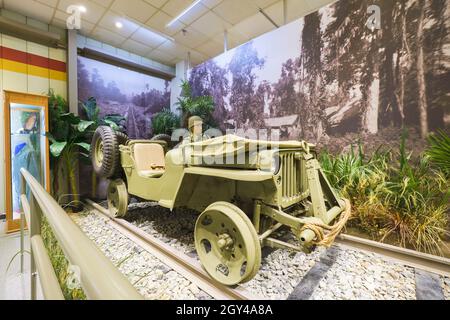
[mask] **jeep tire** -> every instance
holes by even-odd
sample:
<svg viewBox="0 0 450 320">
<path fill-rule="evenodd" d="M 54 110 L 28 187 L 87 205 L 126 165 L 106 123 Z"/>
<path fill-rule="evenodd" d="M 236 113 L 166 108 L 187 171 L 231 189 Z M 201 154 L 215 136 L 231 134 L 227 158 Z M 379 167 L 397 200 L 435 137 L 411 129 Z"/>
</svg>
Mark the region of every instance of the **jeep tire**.
<svg viewBox="0 0 450 320">
<path fill-rule="evenodd" d="M 105 126 L 99 126 L 94 133 L 91 144 L 90 153 L 93 169 L 99 177 L 110 178 L 116 176 L 119 171 L 120 163 L 119 141 L 117 135 L 111 127 Z"/>
</svg>

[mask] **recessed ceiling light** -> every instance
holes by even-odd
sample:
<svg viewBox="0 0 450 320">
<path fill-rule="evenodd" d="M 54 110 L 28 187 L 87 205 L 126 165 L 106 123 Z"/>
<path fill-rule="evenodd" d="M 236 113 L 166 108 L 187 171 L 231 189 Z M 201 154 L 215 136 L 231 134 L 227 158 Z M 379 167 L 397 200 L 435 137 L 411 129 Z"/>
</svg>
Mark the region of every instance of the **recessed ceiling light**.
<svg viewBox="0 0 450 320">
<path fill-rule="evenodd" d="M 79 10 L 84 13 L 88 12 L 87 11 L 86 7 L 81 5 L 80 7 L 79 5 Z"/>
<path fill-rule="evenodd" d="M 116 28 L 121 29 L 123 26 L 122 22 L 118 21 L 115 23 Z"/>
<path fill-rule="evenodd" d="M 200 0 L 196 0 L 188 7 L 176 17 L 167 24 L 166 27 L 169 27 L 185 15 L 190 11 L 197 5 L 202 1 Z"/>
</svg>

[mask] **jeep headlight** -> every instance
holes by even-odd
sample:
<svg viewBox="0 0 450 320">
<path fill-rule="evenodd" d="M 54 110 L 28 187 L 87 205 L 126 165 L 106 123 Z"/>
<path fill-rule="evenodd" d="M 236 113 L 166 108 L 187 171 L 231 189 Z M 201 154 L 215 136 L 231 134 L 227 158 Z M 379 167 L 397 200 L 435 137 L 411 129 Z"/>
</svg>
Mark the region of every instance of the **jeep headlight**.
<svg viewBox="0 0 450 320">
<path fill-rule="evenodd" d="M 278 154 L 279 153 L 268 151 L 262 151 L 264 152 L 260 152 L 259 163 L 259 169 L 261 170 L 270 172 L 274 174 L 274 175 L 278 174 L 280 167 L 280 158 Z"/>
</svg>

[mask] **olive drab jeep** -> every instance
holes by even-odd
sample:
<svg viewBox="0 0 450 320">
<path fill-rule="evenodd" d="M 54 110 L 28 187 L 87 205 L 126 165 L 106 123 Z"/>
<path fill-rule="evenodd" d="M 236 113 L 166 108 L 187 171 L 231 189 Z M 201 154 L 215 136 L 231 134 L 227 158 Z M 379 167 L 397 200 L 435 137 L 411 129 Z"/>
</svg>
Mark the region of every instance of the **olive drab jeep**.
<svg viewBox="0 0 450 320">
<path fill-rule="evenodd" d="M 110 214 L 115 217 L 123 217 L 126 213 L 130 196 L 149 201 L 154 201 L 163 207 L 171 209 L 182 207 L 193 209 L 199 212 L 194 231 L 196 249 L 201 263 L 211 277 L 226 285 L 233 285 L 251 280 L 258 271 L 261 263 L 261 246 L 302 251 L 310 251 L 317 245 L 330 246 L 350 215 L 350 205 L 348 201 L 338 197 L 326 178 L 316 158 L 314 145 L 301 141 L 289 141 L 279 142 L 245 139 L 231 134 L 206 140 L 188 139 L 171 149 L 170 137 L 163 135 L 157 136 L 150 140 L 129 140 L 122 134 L 118 134 L 108 127 L 99 127 L 92 138 L 91 157 L 94 170 L 99 175 L 109 179 L 107 197 Z M 281 227 L 289 228 L 298 241 L 294 244 L 275 237 Z"/>
</svg>

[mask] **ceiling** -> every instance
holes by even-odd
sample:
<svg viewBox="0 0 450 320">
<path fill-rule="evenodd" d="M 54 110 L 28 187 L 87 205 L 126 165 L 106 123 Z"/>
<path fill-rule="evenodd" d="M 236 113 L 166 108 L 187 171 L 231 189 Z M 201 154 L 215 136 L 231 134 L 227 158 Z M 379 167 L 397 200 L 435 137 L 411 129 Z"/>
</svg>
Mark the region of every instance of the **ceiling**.
<svg viewBox="0 0 450 320">
<path fill-rule="evenodd" d="M 68 15 L 65 11 L 69 5 L 83 5 L 87 12 L 82 13 L 81 34 L 170 66 L 186 58 L 189 51 L 192 64 L 197 64 L 223 52 L 224 30 L 228 32 L 228 48 L 232 48 L 276 28 L 264 15 L 259 12 L 259 7 L 278 25 L 283 25 L 283 0 L 203 0 L 170 27 L 165 26 L 194 2 L 194 0 L 19 0 L 0 0 L 0 6 L 46 23 L 65 28 Z M 286 0 L 288 23 L 335 0 Z M 149 29 L 171 37 L 173 41 L 154 34 Z M 118 20 L 124 24 L 120 30 L 115 25 Z"/>
</svg>

